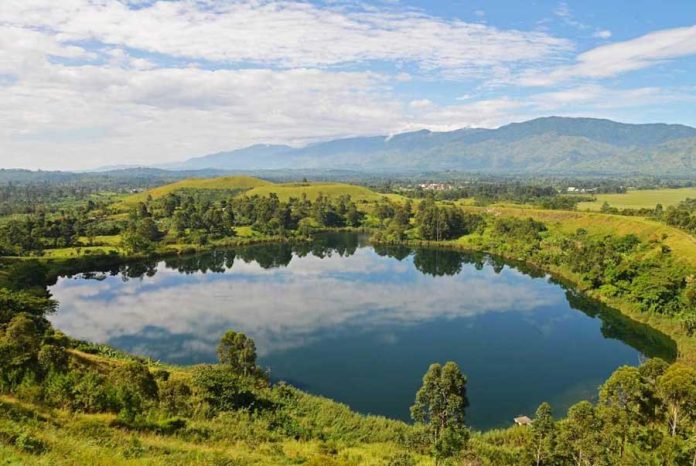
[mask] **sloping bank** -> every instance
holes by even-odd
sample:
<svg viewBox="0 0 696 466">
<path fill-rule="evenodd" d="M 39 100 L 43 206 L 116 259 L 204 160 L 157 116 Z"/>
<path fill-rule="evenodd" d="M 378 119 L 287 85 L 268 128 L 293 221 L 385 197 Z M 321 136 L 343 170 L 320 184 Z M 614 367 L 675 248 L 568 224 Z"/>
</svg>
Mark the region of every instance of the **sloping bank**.
<svg viewBox="0 0 696 466">
<path fill-rule="evenodd" d="M 562 248 L 581 242 L 579 235 L 591 242 L 601 242 L 607 238 L 621 240 L 633 235 L 641 242 L 634 251 L 624 254 L 627 262 L 640 268 L 641 264 L 656 263 L 660 265 L 660 274 L 674 275 L 675 280 L 685 280 L 696 275 L 696 240 L 684 232 L 644 218 L 630 218 L 603 214 L 504 207 L 485 208 L 467 207 L 466 210 L 484 215 L 486 227 L 455 240 L 441 241 L 426 241 L 415 238 L 404 241 L 405 245 L 416 247 L 431 247 L 481 252 L 495 255 L 509 260 L 522 262 L 548 273 L 585 295 L 618 311 L 635 321 L 648 325 L 672 338 L 677 344 L 677 359 L 692 366 L 696 366 L 696 337 L 688 334 L 682 315 L 674 315 L 662 310 L 645 312 L 634 299 L 635 295 L 617 293 L 613 286 L 592 287 L 585 274 L 574 271 L 570 264 L 554 259 L 568 253 Z M 514 237 L 514 232 L 504 236 L 494 234 L 497 220 L 511 218 L 520 223 L 531 219 L 544 225 L 538 235 Z M 661 278 L 655 276 L 655 284 Z"/>
</svg>

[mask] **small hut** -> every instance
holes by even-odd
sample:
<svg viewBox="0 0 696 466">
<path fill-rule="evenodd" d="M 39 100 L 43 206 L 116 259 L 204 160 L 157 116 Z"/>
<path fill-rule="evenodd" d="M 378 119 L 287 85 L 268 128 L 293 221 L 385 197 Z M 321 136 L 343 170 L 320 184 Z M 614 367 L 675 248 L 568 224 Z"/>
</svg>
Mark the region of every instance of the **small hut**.
<svg viewBox="0 0 696 466">
<path fill-rule="evenodd" d="M 531 425 L 533 421 L 529 417 L 525 416 L 518 416 L 520 417 L 515 417 L 514 420 L 515 424 L 521 426 L 527 426 Z"/>
</svg>

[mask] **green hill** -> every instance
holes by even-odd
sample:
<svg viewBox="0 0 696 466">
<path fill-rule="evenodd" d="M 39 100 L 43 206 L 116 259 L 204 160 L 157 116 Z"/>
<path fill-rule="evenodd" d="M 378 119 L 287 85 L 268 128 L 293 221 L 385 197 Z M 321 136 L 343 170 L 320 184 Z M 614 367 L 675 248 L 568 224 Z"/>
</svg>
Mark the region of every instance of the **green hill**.
<svg viewBox="0 0 696 466">
<path fill-rule="evenodd" d="M 286 201 L 291 197 L 301 197 L 304 193 L 312 201 L 322 194 L 329 197 L 336 197 L 348 194 L 354 201 L 378 201 L 384 196 L 365 187 L 341 183 L 295 183 L 277 184 L 257 178 L 245 176 L 232 176 L 204 179 L 192 178 L 168 184 L 131 195 L 124 199 L 123 204 L 130 205 L 145 201 L 149 196 L 156 199 L 171 193 L 192 190 L 209 190 L 237 192 L 238 195 L 252 195 L 267 196 L 273 193 L 277 194 L 281 200 Z"/>
<path fill-rule="evenodd" d="M 276 193 L 282 201 L 286 201 L 291 197 L 300 197 L 305 194 L 309 200 L 315 200 L 320 194 L 330 197 L 337 197 L 343 195 L 350 195 L 354 201 L 378 201 L 384 196 L 365 187 L 361 186 L 339 183 L 288 183 L 286 184 L 270 184 L 256 187 L 244 193 L 247 195 L 252 195 L 267 196 L 272 193 Z"/>
<path fill-rule="evenodd" d="M 131 195 L 123 201 L 127 204 L 133 204 L 144 201 L 150 196 L 155 199 L 165 196 L 168 194 L 183 190 L 221 190 L 232 191 L 247 190 L 272 185 L 273 183 L 257 178 L 246 176 L 228 176 L 230 177 L 206 178 L 191 178 L 168 184 Z"/>
</svg>

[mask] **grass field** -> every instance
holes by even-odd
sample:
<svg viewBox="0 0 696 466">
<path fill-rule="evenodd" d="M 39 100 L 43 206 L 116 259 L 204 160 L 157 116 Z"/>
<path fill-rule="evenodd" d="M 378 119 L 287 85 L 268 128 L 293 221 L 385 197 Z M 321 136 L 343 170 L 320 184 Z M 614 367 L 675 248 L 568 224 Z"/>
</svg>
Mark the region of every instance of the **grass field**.
<svg viewBox="0 0 696 466">
<path fill-rule="evenodd" d="M 680 188 L 678 189 L 635 190 L 628 191 L 626 194 L 600 194 L 596 196 L 596 200 L 592 202 L 583 202 L 578 204 L 578 210 L 584 210 L 599 211 L 604 202 L 608 202 L 611 207 L 622 209 L 654 208 L 658 203 L 665 207 L 678 204 L 681 201 L 688 198 L 696 198 L 696 188 Z"/>
<path fill-rule="evenodd" d="M 250 196 L 252 195 L 267 196 L 272 193 L 276 193 L 282 201 L 286 201 L 291 197 L 300 197 L 303 193 L 307 195 L 308 199 L 313 200 L 317 198 L 320 193 L 329 197 L 337 197 L 342 195 L 349 194 L 354 201 L 378 201 L 384 196 L 365 187 L 361 186 L 339 183 L 290 183 L 286 184 L 272 184 L 266 185 L 249 190 L 245 194 Z"/>
<path fill-rule="evenodd" d="M 266 196 L 272 193 L 276 193 L 282 201 L 286 201 L 291 197 L 300 197 L 304 192 L 310 200 L 314 200 L 321 194 L 330 197 L 337 197 L 348 193 L 354 201 L 361 202 L 377 201 L 386 196 L 375 192 L 366 187 L 340 183 L 298 183 L 276 184 L 253 177 L 239 176 L 206 179 L 188 179 L 155 188 L 126 197 L 120 205 L 126 207 L 144 201 L 150 196 L 154 199 L 162 197 L 170 193 L 183 190 L 216 190 L 243 191 L 239 194 Z M 390 199 L 398 201 L 402 197 L 395 195 L 387 195 Z"/>
<path fill-rule="evenodd" d="M 144 201 L 150 196 L 155 199 L 180 190 L 188 189 L 211 190 L 246 190 L 271 185 L 272 183 L 258 178 L 243 176 L 232 176 L 230 177 L 225 177 L 201 179 L 196 178 L 188 179 L 168 184 L 139 193 L 131 195 L 124 199 L 124 203 L 129 204 L 133 204 Z"/>
</svg>

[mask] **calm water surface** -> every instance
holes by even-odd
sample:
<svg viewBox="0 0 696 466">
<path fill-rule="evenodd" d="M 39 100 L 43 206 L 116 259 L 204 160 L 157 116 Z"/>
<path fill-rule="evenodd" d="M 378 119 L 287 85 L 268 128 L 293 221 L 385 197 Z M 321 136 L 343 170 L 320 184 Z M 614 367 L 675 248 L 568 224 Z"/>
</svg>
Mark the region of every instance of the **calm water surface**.
<svg viewBox="0 0 696 466">
<path fill-rule="evenodd" d="M 509 425 L 514 416 L 533 413 L 540 402 L 549 401 L 559 415 L 575 401 L 595 396 L 598 387 L 614 369 L 624 364 L 637 365 L 643 355 L 674 358 L 674 343 L 665 336 L 571 292 L 547 276 L 485 256 L 438 250 L 369 247 L 359 235 L 342 234 L 323 237 L 313 245 L 292 246 L 286 245 L 259 246 L 149 263 L 141 263 L 61 278 L 50 289 L 61 308 L 50 320 L 70 336 L 113 346 L 170 363 L 184 364 L 216 361 L 215 350 L 219 337 L 228 328 L 240 329 L 256 340 L 261 365 L 270 369 L 273 380 L 285 380 L 305 390 L 344 402 L 358 411 L 408 419 L 409 407 L 430 362 L 455 360 L 469 377 L 468 423 L 477 428 Z"/>
</svg>

